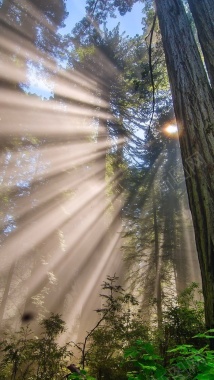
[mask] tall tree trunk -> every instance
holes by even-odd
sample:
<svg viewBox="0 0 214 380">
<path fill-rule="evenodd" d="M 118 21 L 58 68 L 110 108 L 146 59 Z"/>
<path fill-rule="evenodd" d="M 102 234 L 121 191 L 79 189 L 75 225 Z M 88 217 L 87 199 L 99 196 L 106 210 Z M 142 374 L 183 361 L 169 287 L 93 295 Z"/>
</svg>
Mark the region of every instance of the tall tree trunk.
<svg viewBox="0 0 214 380">
<path fill-rule="evenodd" d="M 213 132 L 214 128 L 214 103 L 213 94 L 185 11 L 181 0 L 156 0 L 156 5 L 162 37 L 170 83 L 172 92 L 175 113 L 179 130 L 181 152 L 185 175 L 190 207 L 193 219 L 197 247 L 202 277 L 202 282 L 205 305 L 205 314 L 206 324 L 208 328 L 214 328 L 214 213 L 214 175 L 213 171 L 214 151 L 214 136 Z"/>
<path fill-rule="evenodd" d="M 189 6 L 193 16 L 195 24 L 197 28 L 199 41 L 202 49 L 205 61 L 206 66 L 209 76 L 212 87 L 214 90 L 214 0 L 188 0 Z"/>
<path fill-rule="evenodd" d="M 14 271 L 16 264 L 15 260 L 11 265 L 11 266 L 7 275 L 7 278 L 4 291 L 3 294 L 2 300 L 0 306 L 0 326 L 2 325 L 4 314 L 6 309 L 6 305 L 8 300 L 9 294 L 10 289 L 13 275 L 14 273 Z"/>
<path fill-rule="evenodd" d="M 153 213 L 153 221 L 154 241 L 154 255 L 156 270 L 156 274 L 155 293 L 155 297 L 157 301 L 157 315 L 158 327 L 161 328 L 162 322 L 162 301 L 161 280 L 161 262 L 159 246 L 159 230 L 157 214 L 156 196 L 155 191 L 153 186 L 152 193 Z"/>
</svg>

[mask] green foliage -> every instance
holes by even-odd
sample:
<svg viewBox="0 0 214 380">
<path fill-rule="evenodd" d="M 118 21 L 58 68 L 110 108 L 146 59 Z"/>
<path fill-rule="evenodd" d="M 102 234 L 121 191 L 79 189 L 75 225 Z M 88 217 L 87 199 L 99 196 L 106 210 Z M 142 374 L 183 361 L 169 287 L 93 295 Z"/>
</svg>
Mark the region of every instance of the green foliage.
<svg viewBox="0 0 214 380">
<path fill-rule="evenodd" d="M 139 311 L 134 311 L 139 304 L 133 295 L 125 292 L 121 286 L 116 284 L 118 278 L 115 276 L 112 277 L 108 276 L 107 281 L 103 282 L 101 296 L 105 301 L 102 308 L 97 310 L 100 316 L 102 323 L 92 332 L 90 339 L 90 344 L 86 358 L 90 373 L 100 379 L 113 380 L 126 379 L 126 368 L 121 367 L 121 364 L 123 356 L 123 350 L 133 344 L 137 338 L 148 339 L 148 328 L 142 323 Z"/>
<path fill-rule="evenodd" d="M 57 313 L 56 315 L 52 313 L 51 312 L 51 316 L 49 318 L 41 320 L 41 325 L 44 329 L 46 337 L 51 339 L 55 337 L 61 333 L 65 331 L 65 323 L 60 317 Z"/>
<path fill-rule="evenodd" d="M 84 60 L 91 56 L 95 53 L 95 49 L 94 45 L 90 45 L 92 46 L 85 46 L 77 48 L 76 49 L 76 55 L 77 55 L 79 60 L 84 62 Z"/>
<path fill-rule="evenodd" d="M 201 355 L 202 351 L 207 352 L 207 349 L 200 349 L 204 343 L 205 335 L 192 337 L 199 331 L 203 331 L 204 327 L 203 308 L 203 303 L 195 300 L 195 292 L 198 291 L 198 286 L 194 283 L 187 288 L 173 303 L 169 303 L 167 308 L 163 314 L 162 326 L 158 328 L 153 327 L 152 331 L 148 331 L 148 327 L 143 321 L 139 310 L 136 311 L 139 307 L 138 303 L 132 294 L 126 293 L 120 285 L 116 285 L 117 278 L 115 277 L 108 277 L 107 281 L 103 283 L 103 291 L 101 297 L 105 299 L 104 307 L 96 311 L 101 315 L 102 323 L 93 332 L 90 337 L 89 345 L 86 357 L 89 371 L 97 379 L 116 380 L 135 379 L 171 379 L 168 372 L 178 371 L 178 369 L 187 358 L 183 355 L 182 361 L 180 354 L 178 355 L 173 349 L 176 345 L 181 344 L 179 347 L 191 347 Z M 193 343 L 197 348 L 193 348 Z M 199 357 L 196 355 L 195 360 Z M 182 377 L 175 377 L 179 379 Z"/>
<path fill-rule="evenodd" d="M 124 357 L 128 362 L 132 363 L 135 369 L 128 373 L 128 380 L 137 379 L 141 380 L 142 379 L 152 379 L 150 378 L 159 379 L 166 379 L 165 375 L 166 371 L 162 364 L 163 359 L 156 354 L 154 348 L 151 343 L 147 342 L 143 342 L 142 340 L 137 340 L 133 346 L 125 350 Z"/>
<path fill-rule="evenodd" d="M 170 374 L 170 376 L 174 376 L 175 379 L 180 379 L 182 375 L 184 379 L 213 379 L 214 371 L 214 352 L 209 350 L 207 346 L 200 348 L 202 349 L 197 349 L 191 345 L 180 345 L 169 351 L 177 355 L 175 358 L 171 359 L 168 371 Z"/>
<path fill-rule="evenodd" d="M 167 380 L 174 379 L 192 379 L 197 380 L 204 379 L 208 380 L 213 379 L 214 373 L 214 351 L 208 350 L 207 346 L 199 349 L 195 348 L 191 345 L 179 345 L 169 351 L 176 355 L 167 366 L 163 366 L 164 359 L 157 355 L 153 346 L 149 343 L 138 340 L 132 348 L 126 349 L 124 355 L 125 361 L 131 362 L 134 365 L 135 369 L 127 374 L 128 380 L 155 379 Z"/>
<path fill-rule="evenodd" d="M 94 0 L 87 0 L 86 5 L 86 9 L 90 16 L 95 18 L 95 19 L 101 23 L 105 22 L 108 16 L 113 17 L 117 17 L 115 16 L 115 12 L 118 8 L 118 10 L 121 15 L 125 15 L 126 13 L 131 11 L 133 4 L 137 2 L 139 0 L 119 0 L 121 1 L 115 0 L 110 0 L 104 4 L 103 2 L 98 2 Z"/>
<path fill-rule="evenodd" d="M 65 332 L 65 324 L 58 314 L 52 314 L 48 319 L 44 319 L 40 324 L 43 330 L 40 338 L 36 337 L 32 337 L 32 331 L 27 327 L 22 329 L 10 337 L 7 333 L 4 338 L 0 343 L 0 352 L 1 356 L 0 369 L 0 376 L 1 380 L 7 380 L 11 379 L 16 380 L 49 380 L 51 379 L 56 380 L 61 379 L 65 371 L 66 360 L 72 355 L 67 344 L 61 347 L 56 343 L 55 338 L 61 333 Z"/>
<path fill-rule="evenodd" d="M 54 1 L 49 3 L 50 2 L 46 2 L 39 0 L 34 0 L 34 4 L 39 10 L 39 11 L 44 13 L 46 17 L 57 25 L 61 27 L 65 26 L 64 21 L 67 16 L 68 16 L 68 12 L 66 12 L 66 2 L 63 0 Z"/>
<path fill-rule="evenodd" d="M 0 343 L 0 380 L 60 380 L 66 375 L 68 379 L 91 380 L 134 380 L 159 379 L 163 380 L 180 379 L 212 379 L 214 374 L 214 351 L 210 351 L 204 343 L 208 339 L 213 339 L 213 330 L 202 333 L 204 328 L 203 319 L 203 304 L 194 300 L 194 292 L 199 289 L 197 285 L 193 284 L 182 293 L 174 304 L 169 304 L 163 315 L 162 327 L 157 330 L 154 326 L 149 332 L 148 326 L 142 321 L 138 303 L 132 294 L 125 292 L 121 285 L 117 284 L 118 278 L 108 276 L 102 285 L 102 291 L 100 295 L 103 300 L 102 307 L 96 311 L 101 316 L 96 325 L 87 335 L 83 345 L 81 362 L 83 367 L 87 362 L 87 371 L 81 368 L 80 373 L 71 373 L 67 376 L 67 361 L 72 355 L 68 343 L 61 348 L 55 341 L 58 335 L 65 331 L 65 324 L 59 315 L 50 314 L 50 317 L 41 321 L 42 332 L 39 338 L 32 336 L 32 332 L 29 327 L 23 328 L 12 336 L 6 335 Z M 80 348 L 79 343 L 76 347 Z"/>
<path fill-rule="evenodd" d="M 197 284 L 193 283 L 183 291 L 178 298 L 174 300 L 174 303 L 169 304 L 167 308 L 163 313 L 162 327 L 161 330 L 157 331 L 156 340 L 158 342 L 159 348 L 160 353 L 165 357 L 165 364 L 168 359 L 168 350 L 176 345 L 185 344 L 193 344 L 198 347 L 199 347 L 206 342 L 193 338 L 199 331 L 203 331 L 205 329 L 204 320 L 204 311 L 203 302 L 197 300 L 196 293 L 200 293 Z"/>
<path fill-rule="evenodd" d="M 97 380 L 93 377 L 90 376 L 90 374 L 89 376 L 85 370 L 80 370 L 80 374 L 75 373 L 71 374 L 68 376 L 68 380 L 74 380 L 72 379 L 83 380 L 81 379 L 88 380 Z"/>
</svg>

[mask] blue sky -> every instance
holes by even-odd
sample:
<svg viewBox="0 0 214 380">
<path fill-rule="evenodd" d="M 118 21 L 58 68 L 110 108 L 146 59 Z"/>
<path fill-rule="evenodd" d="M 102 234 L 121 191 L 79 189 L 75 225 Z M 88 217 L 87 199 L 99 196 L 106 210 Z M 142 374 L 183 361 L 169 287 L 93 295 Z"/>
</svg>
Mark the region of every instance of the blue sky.
<svg viewBox="0 0 214 380">
<path fill-rule="evenodd" d="M 131 37 L 137 34 L 142 34 L 141 18 L 142 20 L 142 10 L 143 6 L 141 1 L 140 1 L 133 5 L 132 11 L 127 13 L 125 16 L 120 16 L 117 11 L 117 19 L 109 18 L 107 26 L 110 30 L 111 29 L 116 26 L 119 21 L 120 23 L 120 30 L 121 32 L 125 31 L 127 35 L 131 36 Z M 65 21 L 66 27 L 60 30 L 64 33 L 69 33 L 74 26 L 76 22 L 80 21 L 85 14 L 85 8 L 86 0 L 67 0 L 67 11 L 69 12 L 69 16 Z"/>
</svg>

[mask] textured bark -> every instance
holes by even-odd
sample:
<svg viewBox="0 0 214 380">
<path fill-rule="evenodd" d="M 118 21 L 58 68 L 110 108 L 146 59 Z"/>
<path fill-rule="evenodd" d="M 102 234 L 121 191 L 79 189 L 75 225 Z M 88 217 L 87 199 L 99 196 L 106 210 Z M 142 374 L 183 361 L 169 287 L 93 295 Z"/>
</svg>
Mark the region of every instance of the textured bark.
<svg viewBox="0 0 214 380">
<path fill-rule="evenodd" d="M 185 175 L 190 207 L 193 219 L 197 248 L 201 271 L 203 291 L 205 303 L 205 313 L 206 323 L 208 328 L 214 327 L 214 213 L 214 174 L 213 170 L 214 154 L 214 103 L 213 94 L 187 17 L 181 0 L 156 0 L 156 5 L 162 37 L 170 83 L 172 92 L 175 113 L 179 130 L 181 152 Z"/>
<path fill-rule="evenodd" d="M 211 84 L 214 90 L 214 0 L 188 0 L 189 6 L 193 16 L 195 24 L 197 28 L 199 41 L 202 49 L 205 61 L 206 66 Z"/>
</svg>

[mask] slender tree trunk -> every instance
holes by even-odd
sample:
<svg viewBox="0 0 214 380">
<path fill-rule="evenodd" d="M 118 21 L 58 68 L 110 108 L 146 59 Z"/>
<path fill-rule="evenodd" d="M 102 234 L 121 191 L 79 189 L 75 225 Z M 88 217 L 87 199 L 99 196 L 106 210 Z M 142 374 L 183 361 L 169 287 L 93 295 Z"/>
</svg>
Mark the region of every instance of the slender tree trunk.
<svg viewBox="0 0 214 380">
<path fill-rule="evenodd" d="M 185 175 L 190 207 L 193 219 L 197 248 L 201 271 L 203 291 L 205 303 L 205 314 L 206 324 L 208 328 L 214 328 L 214 206 L 214 174 L 213 170 L 214 152 L 214 103 L 213 94 L 185 11 L 181 0 L 156 0 L 156 5 L 162 37 L 170 83 L 172 92 L 175 113 L 179 130 L 181 152 Z"/>
<path fill-rule="evenodd" d="M 3 321 L 4 313 L 6 309 L 6 306 L 8 299 L 10 289 L 13 275 L 14 274 L 14 270 L 16 265 L 16 262 L 14 261 L 11 266 L 8 273 L 6 282 L 5 287 L 3 294 L 2 300 L 0 306 L 0 326 L 1 326 Z"/>
<path fill-rule="evenodd" d="M 158 327 L 161 328 L 162 322 L 162 301 L 161 280 L 161 263 L 159 247 L 159 230 L 157 214 L 156 196 L 154 188 L 153 188 L 152 192 L 153 212 L 153 217 L 154 245 L 154 251 L 156 270 L 156 276 L 155 293 L 155 297 L 157 300 L 157 315 Z"/>
<path fill-rule="evenodd" d="M 188 0 L 189 6 L 193 16 L 195 24 L 197 28 L 199 41 L 203 52 L 205 62 L 212 88 L 214 89 L 214 0 Z"/>
</svg>

